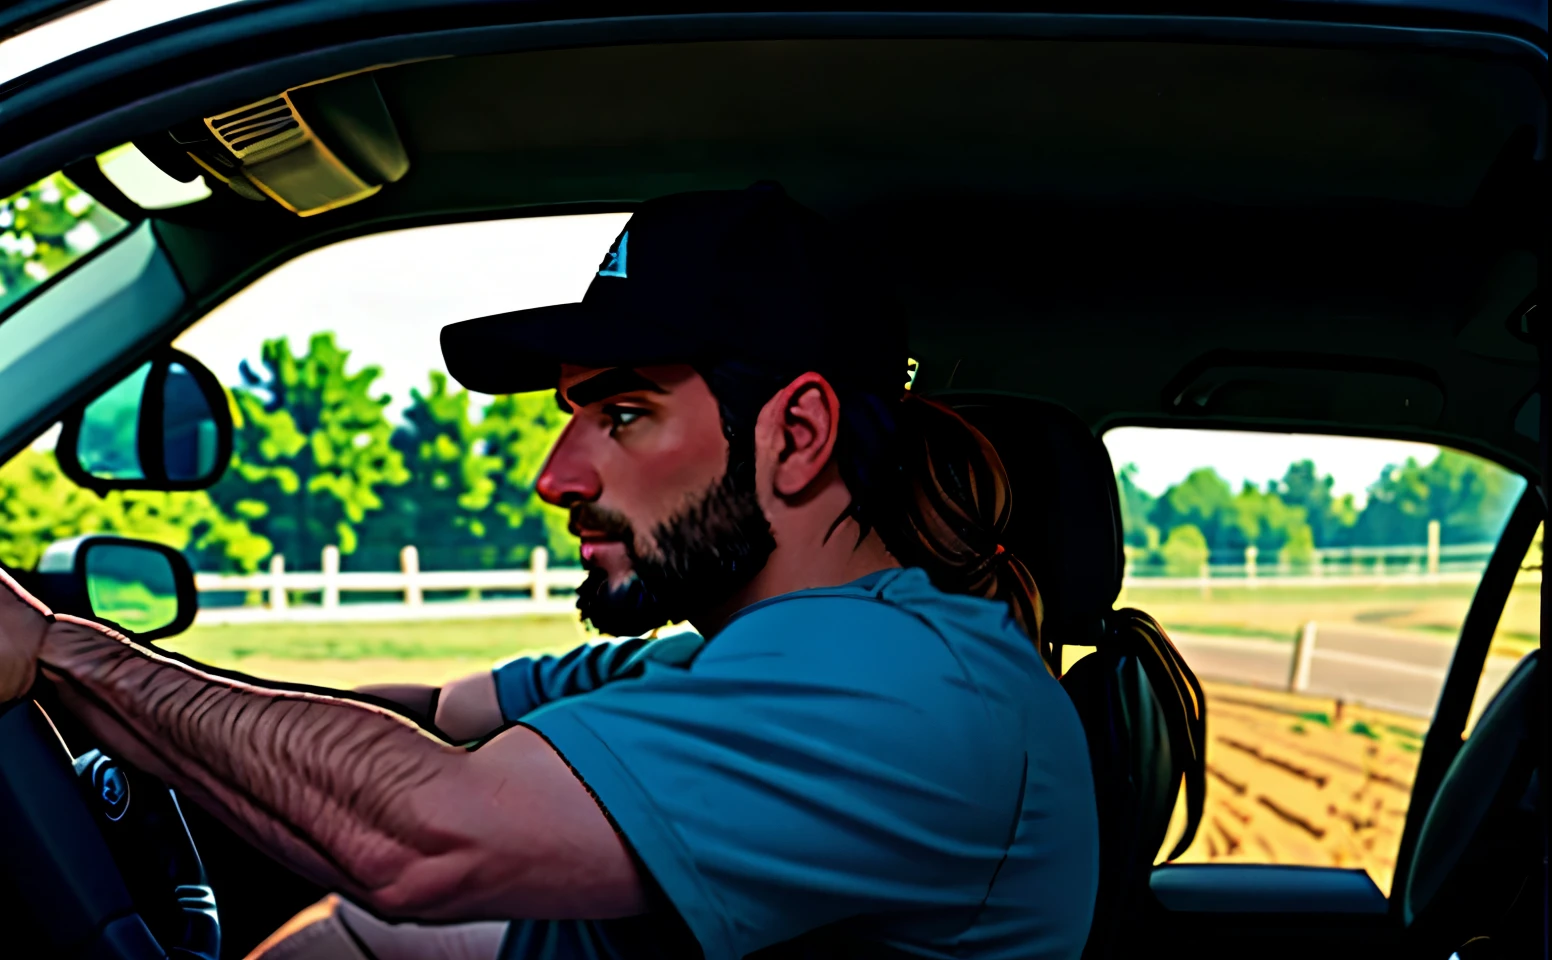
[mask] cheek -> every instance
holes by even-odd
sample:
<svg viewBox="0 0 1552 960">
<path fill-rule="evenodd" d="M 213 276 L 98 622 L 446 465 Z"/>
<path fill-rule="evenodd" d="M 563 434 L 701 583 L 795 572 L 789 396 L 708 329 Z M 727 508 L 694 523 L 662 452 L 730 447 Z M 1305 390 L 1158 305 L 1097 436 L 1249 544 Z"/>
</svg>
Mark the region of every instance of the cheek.
<svg viewBox="0 0 1552 960">
<path fill-rule="evenodd" d="M 714 414 L 709 422 L 701 416 L 666 421 L 638 443 L 621 445 L 616 463 L 605 483 L 605 500 L 612 501 L 636 526 L 639 535 L 672 516 L 722 478 L 726 470 L 728 446 L 721 432 L 720 418 Z M 611 478 L 617 496 L 607 496 Z"/>
</svg>

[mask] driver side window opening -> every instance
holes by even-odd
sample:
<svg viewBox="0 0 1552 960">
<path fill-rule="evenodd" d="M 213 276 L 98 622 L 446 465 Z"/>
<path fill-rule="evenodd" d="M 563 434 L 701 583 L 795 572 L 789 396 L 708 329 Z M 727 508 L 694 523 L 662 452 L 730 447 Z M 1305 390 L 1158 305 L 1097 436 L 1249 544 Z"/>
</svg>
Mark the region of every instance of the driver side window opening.
<svg viewBox="0 0 1552 960">
<path fill-rule="evenodd" d="M 1121 427 L 1103 435 L 1116 470 L 1128 566 L 1119 605 L 1140 607 L 1158 618 L 1198 676 L 1207 696 L 1207 804 L 1197 838 L 1177 862 L 1268 863 L 1363 869 L 1388 896 L 1420 751 L 1469 605 L 1516 502 L 1527 487 L 1523 478 L 1479 457 L 1431 445 L 1352 437 Z M 1472 713 L 1473 720 L 1522 654 L 1537 643 L 1540 569 L 1528 559 L 1502 619 Z M 1183 826 L 1183 808 L 1177 808 L 1166 851 Z M 1064 668 L 1088 651 L 1064 651 Z"/>
<path fill-rule="evenodd" d="M 540 502 L 532 484 L 565 419 L 548 394 L 493 397 L 469 394 L 446 376 L 438 335 L 447 322 L 578 299 L 627 216 L 623 213 L 484 221 L 408 229 L 353 239 L 312 251 L 259 278 L 183 332 L 172 344 L 208 366 L 227 391 L 235 428 L 233 457 L 223 478 L 208 490 L 90 493 L 61 475 L 53 450 L 57 428 L 0 468 L 0 560 L 30 568 L 48 542 L 87 533 L 108 533 L 162 543 L 184 552 L 196 571 L 201 612 L 192 629 L 158 644 L 212 666 L 275 680 L 342 688 L 393 681 L 438 684 L 533 650 L 566 650 L 588 641 L 567 594 L 582 577 L 565 513 Z M 89 446 L 134 452 L 135 420 L 114 416 L 121 406 L 99 399 L 83 429 L 130 438 Z M 214 449 L 193 435 L 181 446 L 196 460 Z M 99 474 L 137 470 L 135 464 L 93 463 Z M 114 391 L 138 398 L 143 372 Z M 543 605 L 531 581 L 535 570 L 545 580 Z"/>
</svg>

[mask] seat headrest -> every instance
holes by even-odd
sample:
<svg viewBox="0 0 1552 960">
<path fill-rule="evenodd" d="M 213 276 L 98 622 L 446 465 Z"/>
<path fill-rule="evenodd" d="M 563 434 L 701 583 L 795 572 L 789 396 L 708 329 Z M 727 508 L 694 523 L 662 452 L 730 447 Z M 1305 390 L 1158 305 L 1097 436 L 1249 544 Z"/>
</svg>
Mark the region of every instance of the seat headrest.
<svg viewBox="0 0 1552 960">
<path fill-rule="evenodd" d="M 1012 513 L 1003 545 L 1023 561 L 1033 574 L 1045 606 L 1043 634 L 1051 643 L 1091 645 L 1097 643 L 1120 590 L 1124 571 L 1121 521 L 1115 479 L 1107 449 L 1078 416 L 1066 408 L 1048 401 L 1002 396 L 956 396 L 945 400 L 989 438 L 1005 465 L 1012 492 Z"/>
</svg>

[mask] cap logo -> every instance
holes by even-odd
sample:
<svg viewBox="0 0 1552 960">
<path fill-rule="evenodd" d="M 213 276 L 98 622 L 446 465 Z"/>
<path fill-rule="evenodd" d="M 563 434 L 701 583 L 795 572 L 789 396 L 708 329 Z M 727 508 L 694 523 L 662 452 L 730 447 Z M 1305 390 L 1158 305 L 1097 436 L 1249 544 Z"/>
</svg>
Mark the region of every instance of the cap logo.
<svg viewBox="0 0 1552 960">
<path fill-rule="evenodd" d="M 618 238 L 607 254 L 598 271 L 598 275 L 623 278 L 627 278 L 628 231 L 626 229 Z"/>
</svg>

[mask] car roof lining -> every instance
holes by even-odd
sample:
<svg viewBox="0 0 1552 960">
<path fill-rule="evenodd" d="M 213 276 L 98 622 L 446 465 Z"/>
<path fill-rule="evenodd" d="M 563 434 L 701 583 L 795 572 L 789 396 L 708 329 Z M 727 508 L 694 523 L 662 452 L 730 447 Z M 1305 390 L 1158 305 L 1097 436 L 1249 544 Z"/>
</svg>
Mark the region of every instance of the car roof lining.
<svg viewBox="0 0 1552 960">
<path fill-rule="evenodd" d="M 1506 334 L 1503 304 L 1519 304 L 1531 289 L 1510 264 L 1529 255 L 1533 238 L 1516 209 L 1545 150 L 1544 93 L 1529 72 L 1502 60 L 1434 51 L 1135 41 L 819 39 L 653 43 L 485 55 L 399 64 L 375 72 L 412 160 L 409 174 L 371 200 L 307 220 L 227 195 L 159 215 L 158 233 L 203 309 L 282 261 L 335 238 L 422 223 L 629 206 L 660 193 L 778 179 L 871 250 L 865 263 L 897 297 L 910 320 L 921 389 L 1020 393 L 1061 401 L 1090 423 L 1196 422 L 1166 405 L 1164 388 L 1212 348 L 1265 353 L 1335 350 L 1353 362 L 1401 360 L 1433 371 L 1446 399 L 1436 424 L 1219 419 L 1219 425 L 1407 436 L 1485 452 L 1528 473 L 1537 461 L 1536 441 L 1513 431 L 1513 416 L 1535 384 L 1535 351 Z"/>
</svg>

